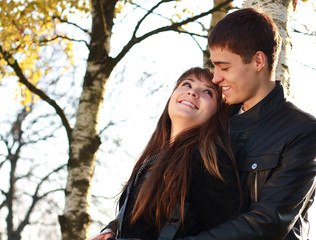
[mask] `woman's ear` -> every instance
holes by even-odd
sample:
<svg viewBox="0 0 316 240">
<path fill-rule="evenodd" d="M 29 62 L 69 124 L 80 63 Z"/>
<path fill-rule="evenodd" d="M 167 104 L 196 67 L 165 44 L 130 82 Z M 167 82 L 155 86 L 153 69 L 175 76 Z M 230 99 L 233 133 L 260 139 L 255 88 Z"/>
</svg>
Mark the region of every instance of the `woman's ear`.
<svg viewBox="0 0 316 240">
<path fill-rule="evenodd" d="M 255 67 L 257 71 L 261 71 L 264 67 L 266 64 L 266 55 L 261 51 L 257 51 L 254 56 L 254 61 Z"/>
</svg>

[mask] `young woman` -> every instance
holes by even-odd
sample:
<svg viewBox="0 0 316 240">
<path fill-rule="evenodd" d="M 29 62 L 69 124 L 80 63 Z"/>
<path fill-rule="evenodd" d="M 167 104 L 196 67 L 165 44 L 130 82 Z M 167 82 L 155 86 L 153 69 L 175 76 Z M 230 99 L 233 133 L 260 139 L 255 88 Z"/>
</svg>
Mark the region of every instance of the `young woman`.
<svg viewBox="0 0 316 240">
<path fill-rule="evenodd" d="M 183 73 L 178 80 L 174 90 L 159 120 L 156 128 L 144 151 L 133 169 L 131 176 L 124 188 L 119 202 L 120 210 L 116 220 L 112 221 L 94 240 L 112 239 L 116 238 L 127 239 L 171 239 L 192 235 L 211 228 L 233 217 L 240 207 L 240 189 L 236 166 L 230 145 L 225 119 L 225 105 L 222 101 L 219 86 L 212 83 L 213 74 L 208 69 L 196 67 Z"/>
</svg>

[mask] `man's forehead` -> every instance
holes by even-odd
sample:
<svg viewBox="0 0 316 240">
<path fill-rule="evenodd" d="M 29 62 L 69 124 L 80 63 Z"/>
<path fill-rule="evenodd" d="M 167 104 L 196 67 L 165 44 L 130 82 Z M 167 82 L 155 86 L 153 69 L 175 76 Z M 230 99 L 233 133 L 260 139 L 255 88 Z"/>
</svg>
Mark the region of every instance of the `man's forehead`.
<svg viewBox="0 0 316 240">
<path fill-rule="evenodd" d="M 230 49 L 226 48 L 216 47 L 212 47 L 214 48 L 210 48 L 210 59 L 213 63 L 215 62 L 219 62 L 222 64 L 227 64 L 231 63 L 231 61 L 237 56 L 241 57 L 240 56 L 232 52 Z"/>
</svg>

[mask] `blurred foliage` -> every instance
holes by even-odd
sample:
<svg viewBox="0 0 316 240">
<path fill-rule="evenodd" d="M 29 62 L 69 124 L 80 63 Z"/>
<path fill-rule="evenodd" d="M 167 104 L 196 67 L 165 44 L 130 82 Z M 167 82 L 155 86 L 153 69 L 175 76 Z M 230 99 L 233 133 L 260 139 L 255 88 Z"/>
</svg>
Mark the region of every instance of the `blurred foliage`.
<svg viewBox="0 0 316 240">
<path fill-rule="evenodd" d="M 64 56 L 59 57 L 64 58 L 69 63 L 64 65 L 64 71 L 66 71 L 73 65 L 73 43 L 63 30 L 62 24 L 67 23 L 69 16 L 77 13 L 90 14 L 90 5 L 88 0 L 69 0 L 65 1 L 55 0 L 2 0 L 0 3 L 0 45 L 1 49 L 0 56 L 0 82 L 3 78 L 16 75 L 8 65 L 18 61 L 19 66 L 25 77 L 34 85 L 38 83 L 42 77 L 53 70 L 54 62 L 50 62 L 46 56 L 45 48 L 50 47 L 57 47 Z M 17 90 L 17 96 L 21 101 L 21 105 L 26 105 L 36 99 L 32 94 L 22 83 Z M 10 56 L 6 62 L 5 55 Z"/>
</svg>

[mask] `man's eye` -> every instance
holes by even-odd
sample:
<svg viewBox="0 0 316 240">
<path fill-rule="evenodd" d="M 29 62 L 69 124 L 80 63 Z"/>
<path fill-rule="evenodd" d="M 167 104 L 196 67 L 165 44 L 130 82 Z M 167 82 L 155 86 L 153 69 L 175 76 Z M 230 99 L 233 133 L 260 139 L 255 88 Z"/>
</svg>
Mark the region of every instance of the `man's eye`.
<svg viewBox="0 0 316 240">
<path fill-rule="evenodd" d="M 228 67 L 224 68 L 221 68 L 222 71 L 227 71 L 228 69 Z"/>
</svg>

